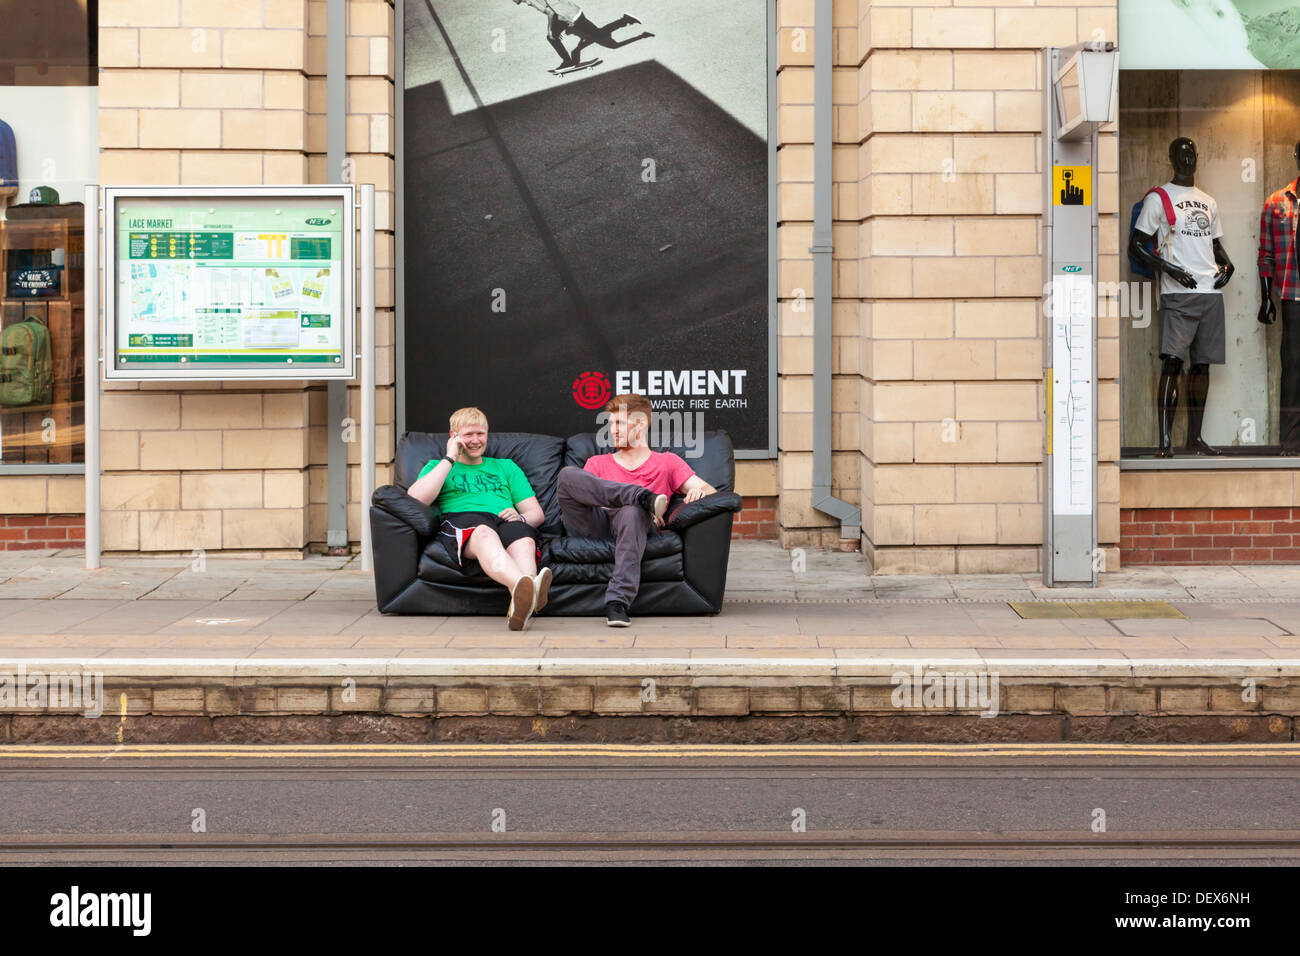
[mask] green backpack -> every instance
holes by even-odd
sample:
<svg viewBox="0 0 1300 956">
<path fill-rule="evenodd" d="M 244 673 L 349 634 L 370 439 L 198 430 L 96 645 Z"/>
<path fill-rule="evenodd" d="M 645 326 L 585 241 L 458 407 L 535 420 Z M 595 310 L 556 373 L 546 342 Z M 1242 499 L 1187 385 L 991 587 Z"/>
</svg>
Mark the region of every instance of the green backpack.
<svg viewBox="0 0 1300 956">
<path fill-rule="evenodd" d="M 0 332 L 0 406 L 19 406 L 50 403 L 52 396 L 52 358 L 49 329 L 36 318 L 30 316 L 27 320 L 11 325 Z"/>
</svg>

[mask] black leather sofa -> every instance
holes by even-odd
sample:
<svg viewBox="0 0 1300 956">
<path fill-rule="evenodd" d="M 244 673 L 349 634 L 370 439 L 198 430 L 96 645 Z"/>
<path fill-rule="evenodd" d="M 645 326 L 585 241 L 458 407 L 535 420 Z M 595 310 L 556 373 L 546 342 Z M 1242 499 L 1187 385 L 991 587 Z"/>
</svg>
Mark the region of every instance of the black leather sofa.
<svg viewBox="0 0 1300 956">
<path fill-rule="evenodd" d="M 440 521 L 437 513 L 404 493 L 426 463 L 443 457 L 447 435 L 407 432 L 396 449 L 395 483 L 375 490 L 370 511 L 377 605 L 385 613 L 445 615 L 506 614 L 508 593 L 471 560 L 463 571 L 452 564 L 441 547 L 433 547 Z M 699 457 L 687 457 L 686 448 L 668 446 L 656 450 L 676 452 L 718 492 L 687 505 L 676 495 L 670 503 L 664 528 L 649 536 L 643 561 L 641 588 L 630 610 L 632 615 L 713 614 L 720 612 L 725 587 L 732 523 L 743 502 L 734 491 L 734 456 L 730 437 L 722 430 L 703 433 Z M 566 536 L 557 499 L 558 474 L 565 465 L 582 466 L 590 456 L 610 450 L 597 447 L 595 434 L 580 434 L 567 439 L 539 434 L 490 432 L 485 456 L 513 459 L 522 468 L 546 515 L 538 539 L 541 556 L 539 567 L 549 565 L 554 575 L 547 606 L 540 615 L 604 615 L 605 589 L 613 569 L 614 541 Z"/>
</svg>

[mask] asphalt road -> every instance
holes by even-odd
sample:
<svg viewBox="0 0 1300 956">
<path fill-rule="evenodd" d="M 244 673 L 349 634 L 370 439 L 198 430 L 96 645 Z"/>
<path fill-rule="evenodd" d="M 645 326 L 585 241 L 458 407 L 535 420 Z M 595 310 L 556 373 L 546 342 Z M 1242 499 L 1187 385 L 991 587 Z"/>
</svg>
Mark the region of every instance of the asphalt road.
<svg viewBox="0 0 1300 956">
<path fill-rule="evenodd" d="M 783 865 L 853 863 L 1290 864 L 1300 858 L 1300 746 L 878 746 L 718 747 L 583 745 L 431 747 L 260 747 L 6 748 L 0 756 L 0 864 L 293 863 L 766 863 Z M 207 832 L 193 832 L 199 809 Z M 1105 810 L 1105 832 L 1093 828 Z"/>
</svg>

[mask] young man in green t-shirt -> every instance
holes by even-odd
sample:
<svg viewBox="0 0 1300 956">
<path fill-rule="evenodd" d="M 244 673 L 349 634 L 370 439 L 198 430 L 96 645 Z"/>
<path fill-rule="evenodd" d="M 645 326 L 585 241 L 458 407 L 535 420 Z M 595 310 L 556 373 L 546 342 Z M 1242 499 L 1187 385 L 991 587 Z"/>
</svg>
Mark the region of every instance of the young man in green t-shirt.
<svg viewBox="0 0 1300 956">
<path fill-rule="evenodd" d="M 545 521 L 544 513 L 522 470 L 513 460 L 483 457 L 489 431 L 485 414 L 472 406 L 452 414 L 445 458 L 427 463 L 406 493 L 427 505 L 436 503 L 442 515 L 438 541 L 454 563 L 463 568 L 466 559 L 477 560 L 488 575 L 512 592 L 507 619 L 510 630 L 523 630 L 533 613 L 545 606 L 552 574 L 550 568 L 536 569 L 536 529 Z"/>
</svg>

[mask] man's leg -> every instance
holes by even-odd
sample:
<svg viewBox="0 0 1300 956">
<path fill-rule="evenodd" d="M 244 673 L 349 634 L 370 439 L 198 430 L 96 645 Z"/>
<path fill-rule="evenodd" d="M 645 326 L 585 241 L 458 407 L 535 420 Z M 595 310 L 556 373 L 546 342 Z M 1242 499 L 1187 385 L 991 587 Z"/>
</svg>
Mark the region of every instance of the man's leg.
<svg viewBox="0 0 1300 956">
<path fill-rule="evenodd" d="M 1281 365 L 1280 410 L 1279 420 L 1280 441 L 1283 451 L 1293 454 L 1300 454 L 1300 301 L 1289 301 L 1282 302 L 1282 337 L 1280 353 Z"/>
<path fill-rule="evenodd" d="M 548 14 L 548 31 L 547 40 L 561 57 L 562 61 L 561 68 L 571 66 L 576 62 L 562 42 L 561 37 L 565 29 L 565 24 L 553 14 Z"/>
<path fill-rule="evenodd" d="M 535 606 L 535 586 L 533 576 L 524 572 L 503 546 L 496 530 L 487 525 L 479 525 L 464 546 L 464 554 L 477 560 L 491 579 L 506 586 L 511 596 L 510 604 L 507 612 L 507 622 L 510 630 L 522 630 L 527 624 Z"/>
<path fill-rule="evenodd" d="M 606 513 L 601 507 L 588 504 L 579 500 L 570 494 L 570 488 L 576 479 L 570 475 L 583 470 L 566 466 L 559 474 L 557 486 L 557 499 L 561 509 L 562 521 L 566 531 L 572 537 L 603 538 L 611 536 Z"/>
<path fill-rule="evenodd" d="M 532 537 L 516 540 L 506 548 L 506 552 L 524 575 L 533 576 L 537 575 L 536 554 L 536 543 Z"/>
<path fill-rule="evenodd" d="M 463 549 L 464 556 L 478 561 L 488 576 L 508 589 L 513 589 L 520 578 L 525 575 L 525 571 L 519 567 L 514 559 L 503 547 L 495 530 L 487 525 L 479 525 L 467 541 Z"/>
<path fill-rule="evenodd" d="M 622 40 L 615 40 L 611 34 L 616 30 L 637 21 L 625 15 L 603 27 L 598 27 L 583 14 L 568 30 L 580 38 L 580 42 L 574 53 L 575 63 L 581 50 L 593 43 L 609 49 L 615 49 L 641 39 L 652 37 L 652 33 L 645 31 L 639 35 Z"/>
<path fill-rule="evenodd" d="M 640 486 L 601 479 L 580 468 L 569 466 L 562 469 L 558 479 L 557 496 L 561 509 L 564 526 L 570 535 L 594 538 L 607 538 L 613 536 L 606 509 L 616 509 L 628 505 L 635 505 L 648 511 L 653 508 L 655 499 L 652 492 Z"/>
<path fill-rule="evenodd" d="M 609 521 L 615 536 L 615 557 L 614 570 L 606 592 L 606 602 L 619 602 L 630 608 L 639 590 L 641 567 L 647 537 L 653 522 L 651 516 L 642 508 L 636 505 L 628 505 L 619 508 L 610 515 Z"/>
<path fill-rule="evenodd" d="M 619 508 L 630 505 L 642 506 L 649 490 L 639 485 L 623 483 L 602 479 L 576 466 L 567 466 L 561 470 L 558 483 L 558 496 L 562 507 L 566 500 L 589 507 L 604 508 Z"/>
</svg>

